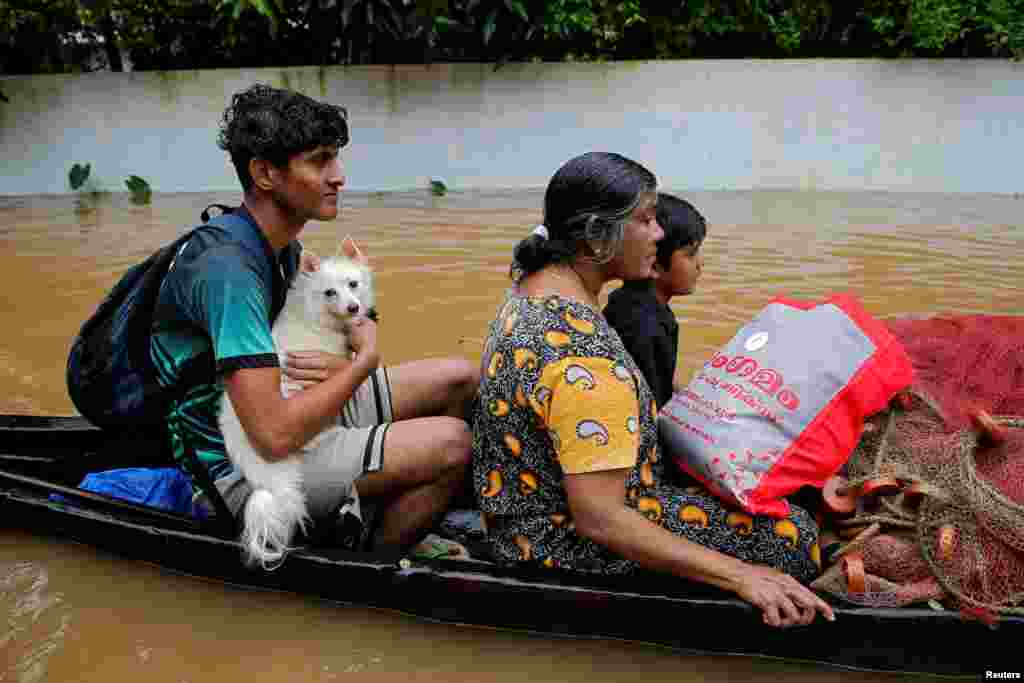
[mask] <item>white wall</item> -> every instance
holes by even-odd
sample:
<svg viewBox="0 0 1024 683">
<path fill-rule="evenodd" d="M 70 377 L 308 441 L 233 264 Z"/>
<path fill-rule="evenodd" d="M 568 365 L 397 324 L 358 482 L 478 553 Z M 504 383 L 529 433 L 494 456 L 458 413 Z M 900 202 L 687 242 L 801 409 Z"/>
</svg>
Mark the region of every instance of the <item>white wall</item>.
<svg viewBox="0 0 1024 683">
<path fill-rule="evenodd" d="M 289 87 L 348 107 L 354 139 L 344 154 L 350 190 L 391 190 L 425 187 L 429 177 L 442 177 L 452 189 L 541 187 L 564 160 L 589 149 L 617 151 L 647 164 L 668 187 L 695 189 L 761 189 L 768 188 L 1015 193 L 1024 191 L 1024 64 L 998 60 L 696 61 L 583 64 L 512 64 L 495 71 L 493 65 L 467 64 L 113 73 L 0 77 L 0 88 L 11 101 L 0 105 L 0 195 L 68 192 L 67 171 L 74 162 L 91 162 L 104 188 L 123 191 L 123 179 L 133 173 L 147 178 L 158 192 L 237 189 L 233 169 L 215 143 L 218 120 L 232 93 L 256 81 Z"/>
</svg>

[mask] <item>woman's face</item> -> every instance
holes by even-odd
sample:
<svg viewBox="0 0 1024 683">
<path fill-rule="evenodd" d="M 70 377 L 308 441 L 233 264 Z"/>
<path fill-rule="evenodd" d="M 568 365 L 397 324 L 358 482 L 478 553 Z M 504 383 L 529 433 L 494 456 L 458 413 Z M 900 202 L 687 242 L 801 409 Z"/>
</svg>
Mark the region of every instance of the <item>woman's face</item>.
<svg viewBox="0 0 1024 683">
<path fill-rule="evenodd" d="M 644 195 L 625 226 L 622 245 L 619 251 L 610 263 L 611 277 L 626 280 L 646 279 L 652 277 L 652 270 L 656 257 L 656 244 L 664 235 L 663 231 L 656 219 L 656 195 L 652 193 Z"/>
</svg>

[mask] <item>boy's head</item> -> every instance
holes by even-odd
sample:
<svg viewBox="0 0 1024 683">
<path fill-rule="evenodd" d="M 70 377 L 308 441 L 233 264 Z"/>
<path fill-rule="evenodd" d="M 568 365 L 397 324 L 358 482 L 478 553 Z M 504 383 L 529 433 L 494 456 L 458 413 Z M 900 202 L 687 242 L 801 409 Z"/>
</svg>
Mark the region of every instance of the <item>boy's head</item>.
<svg viewBox="0 0 1024 683">
<path fill-rule="evenodd" d="M 706 222 L 704 218 L 694 206 L 685 200 L 666 193 L 658 193 L 656 215 L 657 220 L 664 232 L 664 236 L 657 244 L 657 262 L 663 270 L 670 270 L 672 255 L 677 249 L 699 248 L 706 236 Z"/>
<path fill-rule="evenodd" d="M 280 168 L 285 168 L 292 156 L 321 147 L 341 148 L 347 144 L 349 137 L 346 110 L 340 106 L 318 102 L 297 92 L 275 88 L 262 84 L 256 84 L 234 95 L 222 119 L 217 145 L 229 153 L 244 191 L 249 192 L 254 182 L 249 168 L 252 158 L 263 159 Z"/>
<path fill-rule="evenodd" d="M 665 234 L 657 244 L 657 255 L 654 269 L 657 276 L 656 285 L 669 296 L 688 294 L 693 290 L 702 268 L 702 258 L 699 251 L 706 235 L 706 221 L 697 209 L 687 201 L 666 193 L 658 193 L 656 217 Z"/>
</svg>

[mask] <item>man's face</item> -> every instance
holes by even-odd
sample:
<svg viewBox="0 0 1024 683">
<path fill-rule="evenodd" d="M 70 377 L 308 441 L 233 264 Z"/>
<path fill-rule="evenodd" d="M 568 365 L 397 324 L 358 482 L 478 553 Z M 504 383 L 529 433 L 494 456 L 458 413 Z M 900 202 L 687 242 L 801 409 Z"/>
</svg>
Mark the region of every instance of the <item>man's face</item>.
<svg viewBox="0 0 1024 683">
<path fill-rule="evenodd" d="M 339 194 L 345 182 L 338 148 L 331 146 L 320 146 L 291 157 L 286 168 L 281 173 L 279 182 L 275 184 L 274 198 L 283 210 L 301 220 L 332 220 L 337 216 Z"/>
</svg>

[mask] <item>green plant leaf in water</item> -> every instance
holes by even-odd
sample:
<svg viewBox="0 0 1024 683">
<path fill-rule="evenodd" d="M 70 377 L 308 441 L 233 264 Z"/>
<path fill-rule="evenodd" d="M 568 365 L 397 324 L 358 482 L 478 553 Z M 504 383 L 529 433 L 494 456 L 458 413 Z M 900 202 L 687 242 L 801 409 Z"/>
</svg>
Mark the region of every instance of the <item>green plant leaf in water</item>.
<svg viewBox="0 0 1024 683">
<path fill-rule="evenodd" d="M 124 182 L 131 194 L 131 202 L 138 204 L 146 204 L 150 203 L 152 191 L 150 186 L 146 180 L 136 175 L 132 175 Z"/>
<path fill-rule="evenodd" d="M 447 192 L 447 186 L 442 180 L 438 179 L 430 179 L 430 190 L 433 195 L 438 196 L 444 196 Z"/>
<path fill-rule="evenodd" d="M 84 164 L 84 165 L 76 163 L 71 168 L 69 172 L 69 183 L 72 190 L 77 190 L 83 186 L 83 185 L 89 177 L 91 169 L 91 164 Z"/>
</svg>

